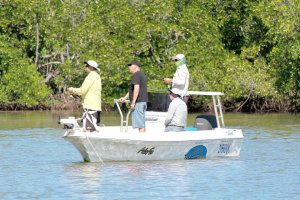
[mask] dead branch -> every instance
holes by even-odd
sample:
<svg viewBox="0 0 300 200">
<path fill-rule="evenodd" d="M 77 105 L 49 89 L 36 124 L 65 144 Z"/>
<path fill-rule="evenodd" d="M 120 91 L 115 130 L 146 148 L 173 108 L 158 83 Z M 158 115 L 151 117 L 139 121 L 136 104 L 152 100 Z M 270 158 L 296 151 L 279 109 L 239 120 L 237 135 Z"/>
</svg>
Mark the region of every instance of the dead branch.
<svg viewBox="0 0 300 200">
<path fill-rule="evenodd" d="M 47 83 L 53 78 L 54 78 L 60 74 L 60 70 L 58 69 L 57 69 L 53 72 L 48 73 L 46 77 L 43 81 L 43 83 Z"/>
<path fill-rule="evenodd" d="M 236 111 L 240 111 L 241 109 L 247 102 L 250 98 L 251 94 L 252 95 L 254 91 L 254 87 L 255 86 L 251 85 L 250 91 L 249 91 L 247 99 L 236 109 Z"/>
<path fill-rule="evenodd" d="M 39 25 L 37 22 L 36 27 L 36 49 L 35 62 L 35 66 L 38 70 L 38 65 L 39 51 Z"/>
<path fill-rule="evenodd" d="M 54 53 L 38 56 L 40 57 L 38 58 L 45 59 L 53 57 L 57 57 L 55 56 L 59 53 L 56 52 L 52 52 Z"/>
<path fill-rule="evenodd" d="M 48 66 L 51 65 L 56 64 L 60 64 L 63 62 L 57 61 L 52 61 L 54 62 L 49 62 L 42 65 L 39 66 L 41 67 Z"/>
</svg>

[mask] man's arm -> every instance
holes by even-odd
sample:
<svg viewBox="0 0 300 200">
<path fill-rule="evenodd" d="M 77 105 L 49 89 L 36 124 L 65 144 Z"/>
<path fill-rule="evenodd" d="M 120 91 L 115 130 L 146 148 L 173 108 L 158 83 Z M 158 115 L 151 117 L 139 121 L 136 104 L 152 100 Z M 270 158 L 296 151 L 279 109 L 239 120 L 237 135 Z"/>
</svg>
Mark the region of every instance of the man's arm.
<svg viewBox="0 0 300 200">
<path fill-rule="evenodd" d="M 86 94 L 93 83 L 93 78 L 91 76 L 87 76 L 84 81 L 80 88 L 75 88 L 71 87 L 67 89 L 74 94 L 76 94 L 80 96 L 86 95 Z"/>
<path fill-rule="evenodd" d="M 171 122 L 173 118 L 175 112 L 175 108 L 174 103 L 172 105 L 172 101 L 169 106 L 168 112 L 165 120 L 165 126 L 169 125 Z"/>
<path fill-rule="evenodd" d="M 172 80 L 173 85 L 184 85 L 186 83 L 186 79 L 188 75 L 186 71 L 182 69 L 178 69 L 178 70 L 174 75 L 173 79 Z"/>
<path fill-rule="evenodd" d="M 129 98 L 129 91 L 125 96 L 120 98 L 121 101 L 123 102 Z"/>
<path fill-rule="evenodd" d="M 163 79 L 164 83 L 168 84 L 172 84 L 172 79 L 170 78 L 165 78 Z"/>
<path fill-rule="evenodd" d="M 133 110 L 135 106 L 137 98 L 138 98 L 140 87 L 140 85 L 136 84 L 134 86 L 133 94 L 133 98 L 131 104 L 131 109 Z"/>
</svg>

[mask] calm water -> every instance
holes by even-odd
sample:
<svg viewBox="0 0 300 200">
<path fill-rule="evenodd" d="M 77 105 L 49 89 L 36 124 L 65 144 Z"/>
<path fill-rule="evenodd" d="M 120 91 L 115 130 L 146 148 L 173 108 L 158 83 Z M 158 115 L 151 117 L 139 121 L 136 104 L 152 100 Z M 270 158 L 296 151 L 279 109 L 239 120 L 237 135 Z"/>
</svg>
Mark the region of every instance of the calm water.
<svg viewBox="0 0 300 200">
<path fill-rule="evenodd" d="M 0 199 L 115 199 L 232 199 L 300 199 L 300 116 L 285 114 L 267 114 L 263 115 L 253 114 L 225 114 L 225 123 L 227 127 L 237 127 L 243 129 L 245 138 L 240 157 L 236 158 L 199 160 L 166 161 L 146 162 L 114 162 L 102 164 L 98 163 L 84 163 L 76 149 L 62 138 L 64 131 L 56 122 L 59 115 L 67 117 L 67 114 L 48 112 L 27 112 L 15 113 L 0 112 Z M 119 119 L 117 114 L 104 114 L 102 123 L 107 125 L 118 124 Z"/>
</svg>

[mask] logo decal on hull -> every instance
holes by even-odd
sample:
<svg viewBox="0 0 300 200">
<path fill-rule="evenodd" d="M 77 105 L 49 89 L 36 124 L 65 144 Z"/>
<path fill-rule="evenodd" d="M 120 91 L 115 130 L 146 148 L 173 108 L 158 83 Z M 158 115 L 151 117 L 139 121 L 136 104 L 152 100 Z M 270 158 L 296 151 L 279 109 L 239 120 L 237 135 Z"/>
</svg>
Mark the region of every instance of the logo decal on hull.
<svg viewBox="0 0 300 200">
<path fill-rule="evenodd" d="M 144 147 L 137 152 L 138 153 L 145 155 L 151 155 L 154 151 L 155 147 L 150 148 Z"/>
<path fill-rule="evenodd" d="M 185 159 L 195 159 L 206 158 L 207 151 L 206 147 L 202 145 L 197 145 L 199 146 L 196 146 L 190 149 L 185 155 Z"/>
</svg>

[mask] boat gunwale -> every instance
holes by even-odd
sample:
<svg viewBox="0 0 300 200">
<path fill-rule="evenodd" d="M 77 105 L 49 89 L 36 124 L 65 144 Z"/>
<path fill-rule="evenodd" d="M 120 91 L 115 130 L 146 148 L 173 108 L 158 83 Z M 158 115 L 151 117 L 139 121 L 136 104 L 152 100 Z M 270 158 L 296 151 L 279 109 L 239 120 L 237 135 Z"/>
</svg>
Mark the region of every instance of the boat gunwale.
<svg viewBox="0 0 300 200">
<path fill-rule="evenodd" d="M 113 140 L 127 141 L 146 142 L 182 142 L 193 141 L 216 140 L 224 140 L 239 139 L 243 139 L 244 137 L 241 129 L 218 128 L 219 129 L 207 130 L 192 131 L 172 132 L 167 132 L 155 133 L 151 132 L 147 133 L 123 133 L 121 132 L 117 133 L 85 132 L 79 129 L 76 130 L 72 129 L 70 131 L 66 131 L 64 137 L 79 137 L 92 139 Z M 230 131 L 237 132 L 237 134 L 230 135 L 226 134 L 226 131 Z"/>
</svg>

